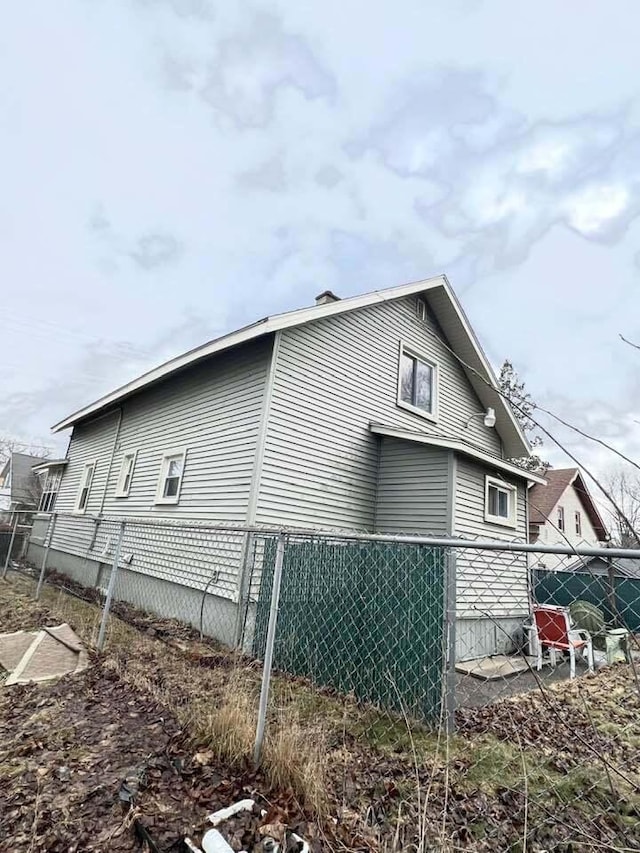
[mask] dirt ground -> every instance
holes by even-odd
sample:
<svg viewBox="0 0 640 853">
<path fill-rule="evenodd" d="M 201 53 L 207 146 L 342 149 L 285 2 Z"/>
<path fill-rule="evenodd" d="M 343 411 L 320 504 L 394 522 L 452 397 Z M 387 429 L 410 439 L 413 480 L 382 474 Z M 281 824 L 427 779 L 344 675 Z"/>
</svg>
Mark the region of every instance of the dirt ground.
<svg viewBox="0 0 640 853">
<path fill-rule="evenodd" d="M 211 812 L 245 797 L 253 798 L 268 812 L 236 819 L 224 829 L 234 850 L 262 851 L 265 830 L 277 836 L 285 826 L 311 841 L 311 850 L 394 851 L 512 850 L 520 851 L 640 850 L 640 693 L 631 669 L 625 665 L 482 708 L 460 709 L 457 735 L 449 739 L 384 717 L 295 681 L 277 678 L 273 684 L 276 715 L 270 720 L 263 767 L 255 773 L 250 762 L 260 668 L 199 640 L 190 629 L 121 606 L 109 629 L 107 653 L 93 656 L 87 671 L 42 685 L 0 687 L 0 852 L 182 850 L 185 834 L 198 842 Z M 31 581 L 13 574 L 0 585 L 0 632 L 69 622 L 87 644 L 95 634 L 99 613 L 95 607 L 47 585 L 40 603 L 33 602 Z"/>
</svg>

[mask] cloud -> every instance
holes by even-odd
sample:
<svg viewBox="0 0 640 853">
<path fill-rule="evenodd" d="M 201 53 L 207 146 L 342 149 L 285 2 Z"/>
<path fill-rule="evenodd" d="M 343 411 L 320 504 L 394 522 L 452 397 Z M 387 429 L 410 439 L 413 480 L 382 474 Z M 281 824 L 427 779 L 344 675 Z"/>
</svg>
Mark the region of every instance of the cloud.
<svg viewBox="0 0 640 853">
<path fill-rule="evenodd" d="M 138 239 L 135 247 L 129 254 L 136 264 L 144 270 L 152 270 L 178 260 L 183 250 L 181 243 L 170 234 L 150 233 Z"/>
<path fill-rule="evenodd" d="M 277 154 L 263 163 L 252 169 L 242 173 L 236 178 L 237 184 L 240 188 L 254 190 L 264 190 L 274 192 L 281 192 L 285 190 L 287 185 L 284 163 L 284 160 L 281 154 Z"/>
<path fill-rule="evenodd" d="M 405 83 L 394 95 L 382 121 L 373 124 L 368 133 L 350 145 L 350 154 L 359 158 L 372 151 L 386 168 L 404 180 L 412 180 L 416 209 L 424 222 L 447 238 L 459 242 L 464 253 L 486 269 L 506 267 L 523 261 L 534 243 L 556 224 L 563 224 L 588 240 L 606 243 L 617 242 L 640 211 L 640 134 L 624 111 L 603 115 L 583 115 L 556 122 L 531 122 L 505 108 L 491 90 L 489 79 L 476 72 L 444 69 Z"/>
<path fill-rule="evenodd" d="M 284 32 L 281 22 L 275 15 L 264 13 L 257 15 L 245 31 L 219 42 L 214 58 L 210 61 L 200 93 L 207 103 L 218 113 L 228 118 L 239 128 L 264 128 L 272 119 L 278 94 L 284 89 L 297 91 L 307 99 L 331 98 L 335 89 L 334 79 L 313 53 L 304 38 Z"/>
<path fill-rule="evenodd" d="M 145 271 L 151 271 L 178 262 L 184 252 L 184 246 L 176 237 L 169 233 L 161 231 L 150 231 L 132 240 L 121 235 L 114 228 L 103 207 L 99 204 L 89 217 L 88 226 L 90 231 L 94 233 L 102 245 L 108 248 L 109 255 L 100 259 L 99 265 L 104 272 L 111 273 L 118 271 L 120 261 L 124 258 L 131 260 L 136 267 Z"/>
<path fill-rule="evenodd" d="M 156 335 L 143 350 L 129 341 L 101 339 L 84 345 L 74 362 L 61 369 L 58 376 L 29 391 L 11 393 L 0 399 L 0 407 L 3 413 L 3 430 L 18 435 L 27 435 L 33 426 L 40 431 L 45 418 L 52 423 L 156 365 L 162 361 L 218 335 L 221 330 L 212 328 L 199 316 L 185 312 L 180 322 Z"/>
</svg>

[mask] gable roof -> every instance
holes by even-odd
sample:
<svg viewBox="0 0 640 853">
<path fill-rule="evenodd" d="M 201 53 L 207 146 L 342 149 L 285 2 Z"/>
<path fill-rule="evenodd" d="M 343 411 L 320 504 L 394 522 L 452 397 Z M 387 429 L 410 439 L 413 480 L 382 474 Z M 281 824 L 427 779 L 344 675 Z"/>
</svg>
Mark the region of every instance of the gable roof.
<svg viewBox="0 0 640 853">
<path fill-rule="evenodd" d="M 573 486 L 594 529 L 599 541 L 606 541 L 608 537 L 608 532 L 600 514 L 587 488 L 583 478 L 578 468 L 548 469 L 545 473 L 546 485 L 538 484 L 532 487 L 529 493 L 529 520 L 531 524 L 542 525 L 548 520 L 567 488 Z"/>
<path fill-rule="evenodd" d="M 166 362 L 63 419 L 51 428 L 55 432 L 63 430 L 120 403 L 128 397 L 201 360 L 268 334 L 340 314 L 422 293 L 428 296 L 430 307 L 453 349 L 461 361 L 470 383 L 482 404 L 496 410 L 496 428 L 502 440 L 506 456 L 512 458 L 527 456 L 530 450 L 527 440 L 509 404 L 497 391 L 497 380 L 486 355 L 482 349 L 454 292 L 445 276 L 438 276 L 433 278 L 308 307 L 264 318 L 250 325 L 204 344 Z"/>
</svg>

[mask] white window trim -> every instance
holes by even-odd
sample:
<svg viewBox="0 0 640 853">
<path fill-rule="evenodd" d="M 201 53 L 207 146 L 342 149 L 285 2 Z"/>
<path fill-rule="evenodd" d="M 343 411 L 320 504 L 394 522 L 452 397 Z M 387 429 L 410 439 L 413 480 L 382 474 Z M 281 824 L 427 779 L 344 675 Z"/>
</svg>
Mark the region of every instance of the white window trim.
<svg viewBox="0 0 640 853">
<path fill-rule="evenodd" d="M 485 478 L 485 510 L 484 515 L 485 521 L 494 524 L 515 529 L 517 525 L 517 512 L 518 490 L 516 486 L 501 479 L 487 475 Z M 492 486 L 501 489 L 509 494 L 509 519 L 489 513 L 489 489 Z"/>
<path fill-rule="evenodd" d="M 154 502 L 157 505 L 175 505 L 179 503 L 181 493 L 181 489 L 184 478 L 187 450 L 185 449 L 177 449 L 163 453 Z M 178 457 L 182 457 L 182 472 L 180 478 L 176 495 L 168 497 L 163 496 L 164 484 L 170 461 Z"/>
<path fill-rule="evenodd" d="M 128 497 L 130 492 L 136 464 L 138 450 L 133 451 L 127 451 L 123 454 L 114 495 L 117 498 L 124 498 Z M 125 460 L 131 457 L 133 458 L 128 488 L 124 490 L 124 475 L 125 473 L 124 468 Z"/>
<path fill-rule="evenodd" d="M 439 393 L 439 363 L 431 357 L 427 356 L 419 350 L 401 340 L 399 344 L 397 371 L 397 391 L 396 402 L 397 406 L 421 417 L 436 423 L 438 419 Z M 401 371 L 402 357 L 403 353 L 424 363 L 430 366 L 433 372 L 432 395 L 432 413 L 406 402 L 401 399 Z"/>
<path fill-rule="evenodd" d="M 87 460 L 83 465 L 78 489 L 74 506 L 74 514 L 84 514 L 86 513 L 95 479 L 95 475 L 97 466 L 97 460 Z M 80 508 L 80 501 L 83 489 L 83 485 L 85 478 L 85 473 L 89 467 L 92 467 L 92 473 L 87 495 L 87 499 L 84 508 Z"/>
</svg>

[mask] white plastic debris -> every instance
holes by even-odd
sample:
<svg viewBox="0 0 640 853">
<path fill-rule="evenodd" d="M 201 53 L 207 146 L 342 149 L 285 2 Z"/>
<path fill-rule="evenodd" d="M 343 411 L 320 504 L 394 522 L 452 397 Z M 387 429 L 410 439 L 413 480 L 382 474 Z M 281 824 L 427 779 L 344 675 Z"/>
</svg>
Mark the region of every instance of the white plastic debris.
<svg viewBox="0 0 640 853">
<path fill-rule="evenodd" d="M 232 805 L 217 811 L 208 816 L 208 820 L 216 827 L 220 824 L 236 814 L 243 811 L 251 811 L 255 805 L 255 801 L 251 799 L 245 799 L 232 804 Z"/>
<path fill-rule="evenodd" d="M 189 837 L 185 837 L 183 840 L 184 845 L 193 853 L 202 853 L 201 848 L 197 847 L 194 843 Z"/>
<path fill-rule="evenodd" d="M 224 838 L 219 831 L 215 829 L 211 829 L 202 837 L 202 847 L 205 853 L 233 853 L 233 849 Z"/>
</svg>

